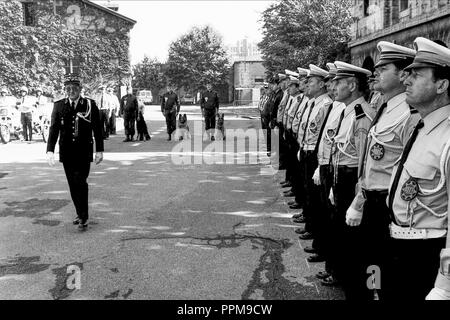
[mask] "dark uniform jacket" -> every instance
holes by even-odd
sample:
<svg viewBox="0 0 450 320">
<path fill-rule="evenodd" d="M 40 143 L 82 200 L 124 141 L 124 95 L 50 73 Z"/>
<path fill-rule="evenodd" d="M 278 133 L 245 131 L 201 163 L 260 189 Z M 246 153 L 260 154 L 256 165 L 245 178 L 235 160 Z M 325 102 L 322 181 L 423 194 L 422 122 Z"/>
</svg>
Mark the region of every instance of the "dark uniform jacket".
<svg viewBox="0 0 450 320">
<path fill-rule="evenodd" d="M 136 96 L 135 96 L 131 94 L 126 94 L 128 95 L 123 96 L 121 100 L 119 114 L 121 115 L 125 114 L 129 117 L 130 116 L 134 116 L 136 119 L 138 116 L 138 108 L 139 110 L 138 102 Z"/>
<path fill-rule="evenodd" d="M 203 92 L 200 102 L 200 104 L 202 109 L 210 110 L 214 110 L 219 108 L 219 98 L 217 92 L 210 90 L 212 91 L 207 91 Z"/>
<path fill-rule="evenodd" d="M 178 114 L 180 109 L 180 104 L 179 99 L 176 93 L 172 91 L 173 92 L 168 92 L 164 94 L 161 100 L 161 111 L 163 112 L 166 110 L 170 110 L 175 111 L 175 107 Z"/>
<path fill-rule="evenodd" d="M 68 98 L 63 99 L 55 102 L 51 118 L 51 122 L 47 147 L 47 152 L 53 152 L 59 136 L 59 144 L 60 162 L 72 160 L 79 161 L 84 161 L 93 162 L 93 134 L 95 139 L 96 147 L 97 152 L 104 152 L 104 143 L 102 133 L 102 126 L 99 119 L 99 110 L 94 100 L 80 97 L 78 103 L 74 109 L 70 106 L 70 102 Z M 80 112 L 89 122 L 76 115 Z M 90 105 L 90 113 L 88 114 Z"/>
<path fill-rule="evenodd" d="M 270 121 L 275 120 L 276 120 L 278 111 L 279 104 L 280 104 L 283 97 L 284 92 L 280 89 L 279 88 L 276 92 L 272 92 L 271 95 L 262 112 L 262 116 L 269 118 Z"/>
</svg>

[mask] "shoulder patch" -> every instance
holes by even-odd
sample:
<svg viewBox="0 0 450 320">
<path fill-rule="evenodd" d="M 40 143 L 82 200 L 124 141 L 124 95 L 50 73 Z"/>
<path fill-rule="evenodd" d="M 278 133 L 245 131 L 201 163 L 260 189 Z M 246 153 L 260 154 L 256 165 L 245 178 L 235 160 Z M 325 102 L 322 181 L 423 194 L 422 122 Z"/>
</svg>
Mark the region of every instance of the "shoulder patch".
<svg viewBox="0 0 450 320">
<path fill-rule="evenodd" d="M 409 105 L 410 112 L 411 114 L 415 114 L 419 112 L 416 110 L 416 109 Z"/>
<path fill-rule="evenodd" d="M 359 104 L 358 104 L 354 107 L 356 118 L 356 119 L 360 119 L 365 117 L 367 115 L 364 112 L 364 111 L 361 105 Z"/>
</svg>

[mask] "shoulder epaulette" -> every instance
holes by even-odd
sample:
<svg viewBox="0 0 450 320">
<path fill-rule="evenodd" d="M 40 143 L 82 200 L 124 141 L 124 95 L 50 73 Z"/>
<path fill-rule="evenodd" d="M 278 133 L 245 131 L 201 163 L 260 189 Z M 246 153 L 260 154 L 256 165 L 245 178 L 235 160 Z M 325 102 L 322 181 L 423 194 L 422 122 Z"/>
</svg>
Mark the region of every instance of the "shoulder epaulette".
<svg viewBox="0 0 450 320">
<path fill-rule="evenodd" d="M 418 110 L 417 110 L 411 106 L 409 105 L 410 112 L 411 114 L 415 114 L 418 113 Z"/>
<path fill-rule="evenodd" d="M 355 111 L 356 119 L 360 119 L 366 116 L 362 107 L 360 104 L 356 104 L 358 105 L 355 105 L 354 109 Z"/>
</svg>

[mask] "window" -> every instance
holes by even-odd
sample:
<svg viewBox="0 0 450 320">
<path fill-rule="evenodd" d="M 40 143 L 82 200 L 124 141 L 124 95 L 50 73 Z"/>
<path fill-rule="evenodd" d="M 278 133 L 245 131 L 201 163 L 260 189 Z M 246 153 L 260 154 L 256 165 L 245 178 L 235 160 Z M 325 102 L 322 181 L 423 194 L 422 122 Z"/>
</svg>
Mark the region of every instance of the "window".
<svg viewBox="0 0 450 320">
<path fill-rule="evenodd" d="M 24 2 L 22 3 L 23 13 L 23 22 L 25 26 L 34 26 L 35 24 L 35 19 L 33 7 L 33 3 L 29 2 Z"/>
<path fill-rule="evenodd" d="M 408 9 L 409 5 L 409 0 L 400 0 L 400 11 L 403 11 Z"/>
<path fill-rule="evenodd" d="M 65 72 L 66 74 L 70 74 L 74 73 L 76 74 L 80 74 L 80 70 L 81 58 L 80 56 L 75 56 L 77 57 L 66 59 L 65 60 Z"/>
<path fill-rule="evenodd" d="M 254 82 L 257 83 L 263 83 L 264 81 L 264 79 L 262 78 L 255 78 Z"/>
<path fill-rule="evenodd" d="M 369 6 L 369 2 L 371 1 L 367 0 L 363 0 L 364 2 L 363 6 L 364 6 L 363 8 L 364 12 L 364 16 L 368 16 L 369 14 L 368 10 Z"/>
</svg>

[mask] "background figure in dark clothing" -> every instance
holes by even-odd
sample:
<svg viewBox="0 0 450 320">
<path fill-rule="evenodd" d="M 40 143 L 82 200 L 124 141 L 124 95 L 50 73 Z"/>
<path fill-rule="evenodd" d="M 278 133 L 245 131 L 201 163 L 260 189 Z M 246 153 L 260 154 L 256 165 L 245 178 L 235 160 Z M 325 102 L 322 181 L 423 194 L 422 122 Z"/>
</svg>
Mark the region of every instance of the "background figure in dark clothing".
<svg viewBox="0 0 450 320">
<path fill-rule="evenodd" d="M 276 75 L 269 81 L 272 93 L 269 100 L 264 107 L 261 113 L 262 128 L 266 130 L 266 138 L 267 150 L 268 156 L 270 156 L 271 150 L 271 130 L 275 128 L 277 119 L 278 107 L 283 97 L 283 92 L 280 87 L 279 82 L 280 84 L 280 78 Z"/>
<path fill-rule="evenodd" d="M 120 107 L 120 115 L 123 116 L 126 139 L 122 141 L 124 142 L 133 141 L 135 132 L 135 124 L 138 114 L 138 102 L 136 97 L 132 93 L 132 89 L 128 87 L 127 91 L 127 95 L 123 96 L 121 100 Z"/>
<path fill-rule="evenodd" d="M 179 100 L 178 95 L 174 92 L 173 87 L 169 86 L 167 88 L 167 93 L 164 94 L 161 100 L 161 111 L 166 119 L 168 138 L 167 140 L 170 141 L 172 133 L 176 130 L 176 118 L 180 110 L 180 104 Z"/>
<path fill-rule="evenodd" d="M 211 83 L 206 85 L 207 90 L 203 93 L 200 102 L 202 113 L 205 120 L 205 129 L 208 135 L 213 142 L 215 139 L 214 134 L 211 134 L 211 130 L 214 131 L 216 124 L 216 114 L 218 113 L 219 105 L 219 98 L 217 92 L 213 91 Z"/>
</svg>

